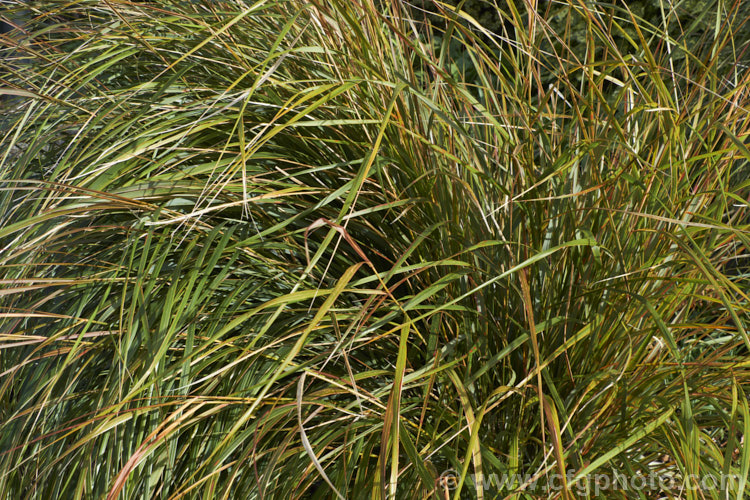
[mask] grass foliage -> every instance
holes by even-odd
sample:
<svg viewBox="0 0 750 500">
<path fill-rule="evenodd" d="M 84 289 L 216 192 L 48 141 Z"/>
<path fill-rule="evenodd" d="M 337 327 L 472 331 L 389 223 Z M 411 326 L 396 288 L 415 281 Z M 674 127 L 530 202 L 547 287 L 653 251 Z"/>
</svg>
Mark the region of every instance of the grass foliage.
<svg viewBox="0 0 750 500">
<path fill-rule="evenodd" d="M 660 19 L 640 19 L 622 2 L 565 1 L 573 30 L 551 30 L 543 5 L 502 9 L 503 32 L 491 33 L 463 11 L 432 1 L 429 16 L 400 2 L 263 0 L 130 2 L 115 0 L 14 2 L 0 15 L 18 28 L 1 36 L 0 77 L 3 97 L 0 172 L 0 498 L 110 498 L 311 498 L 740 498 L 748 494 L 750 394 L 750 163 L 750 76 L 739 1 L 704 2 L 701 37 L 663 1 Z M 587 479 L 594 474 L 657 475 L 670 480 L 659 491 L 585 490 Z M 723 474 L 739 478 L 714 488 L 694 478 Z M 571 471 L 553 491 L 543 491 L 548 478 Z M 515 482 L 488 484 L 505 474 L 521 474 Z"/>
</svg>

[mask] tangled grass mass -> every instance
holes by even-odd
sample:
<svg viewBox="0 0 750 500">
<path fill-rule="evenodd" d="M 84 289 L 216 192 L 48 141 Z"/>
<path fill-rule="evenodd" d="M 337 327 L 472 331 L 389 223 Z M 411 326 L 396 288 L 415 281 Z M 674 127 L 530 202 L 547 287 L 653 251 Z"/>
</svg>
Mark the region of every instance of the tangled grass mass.
<svg viewBox="0 0 750 500">
<path fill-rule="evenodd" d="M 672 2 L 653 0 L 661 15 L 644 19 L 623 1 L 486 1 L 502 29 L 491 31 L 457 3 L 364 0 L 165 0 L 151 3 L 116 0 L 9 0 L 0 14 L 6 29 L 0 42 L 0 499 L 513 499 L 554 498 L 747 499 L 750 464 L 750 136 L 749 9 L 743 2 L 719 0 Z M 664 477 L 656 489 L 590 488 L 595 475 Z M 705 476 L 734 478 L 719 485 L 699 480 Z M 520 478 L 503 484 L 485 480 L 503 475 Z"/>
</svg>

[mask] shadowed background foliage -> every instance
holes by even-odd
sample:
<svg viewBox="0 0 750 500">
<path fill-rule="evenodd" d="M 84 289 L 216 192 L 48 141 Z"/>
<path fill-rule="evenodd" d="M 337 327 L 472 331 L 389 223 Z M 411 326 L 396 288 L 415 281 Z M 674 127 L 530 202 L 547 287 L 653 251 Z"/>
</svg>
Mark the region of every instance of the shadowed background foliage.
<svg viewBox="0 0 750 500">
<path fill-rule="evenodd" d="M 748 391 L 750 387 L 748 208 L 750 189 L 746 12 L 731 2 L 636 3 L 540 2 L 535 11 L 526 4 L 465 4 L 462 11 L 438 2 L 262 1 L 12 1 L 2 15 L 12 30 L 2 35 L 0 82 L 3 100 L 0 170 L 0 494 L 4 498 L 634 498 L 742 498 L 750 465 Z M 660 475 L 659 491 L 598 490 L 588 481 L 594 474 Z M 715 487 L 694 477 L 735 478 Z"/>
</svg>

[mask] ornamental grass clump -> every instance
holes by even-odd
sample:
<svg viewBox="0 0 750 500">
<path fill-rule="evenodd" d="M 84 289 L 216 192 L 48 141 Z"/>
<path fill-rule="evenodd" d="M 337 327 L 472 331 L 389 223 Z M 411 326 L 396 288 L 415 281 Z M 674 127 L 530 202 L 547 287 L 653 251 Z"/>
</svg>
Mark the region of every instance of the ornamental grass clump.
<svg viewBox="0 0 750 500">
<path fill-rule="evenodd" d="M 2 17 L 12 29 L 0 37 L 0 280 L 0 498 L 110 498 L 457 498 L 741 498 L 748 493 L 750 414 L 750 217 L 748 14 L 740 2 L 704 1 L 702 15 L 687 19 L 664 1 L 658 18 L 642 19 L 623 2 L 506 2 L 493 8 L 502 30 L 491 31 L 464 10 L 447 4 L 329 0 L 12 2 Z"/>
</svg>

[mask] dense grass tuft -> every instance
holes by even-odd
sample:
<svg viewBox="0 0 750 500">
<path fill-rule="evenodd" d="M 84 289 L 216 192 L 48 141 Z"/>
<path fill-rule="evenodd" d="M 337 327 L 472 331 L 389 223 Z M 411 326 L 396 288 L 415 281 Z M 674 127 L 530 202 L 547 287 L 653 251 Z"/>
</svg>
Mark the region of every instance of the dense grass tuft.
<svg viewBox="0 0 750 500">
<path fill-rule="evenodd" d="M 684 25 L 665 1 L 661 19 L 640 19 L 625 4 L 566 1 L 535 13 L 509 2 L 499 13 L 506 30 L 490 33 L 469 15 L 440 2 L 429 2 L 430 15 L 403 3 L 364 1 L 50 1 L 14 2 L 0 16 L 16 28 L 0 38 L 0 93 L 3 99 L 0 162 L 0 498 L 280 498 L 743 498 L 748 492 L 750 413 L 750 150 L 750 77 L 741 2 L 705 2 L 701 24 Z M 654 489 L 595 488 L 592 478 L 650 477 L 662 479 Z"/>
</svg>

